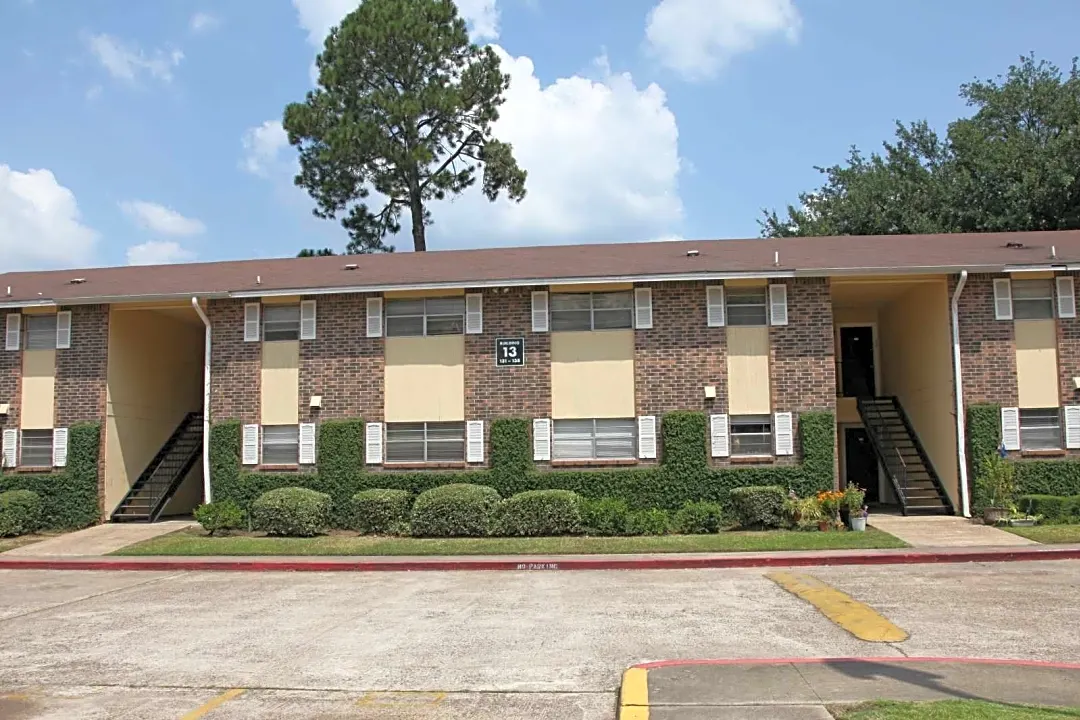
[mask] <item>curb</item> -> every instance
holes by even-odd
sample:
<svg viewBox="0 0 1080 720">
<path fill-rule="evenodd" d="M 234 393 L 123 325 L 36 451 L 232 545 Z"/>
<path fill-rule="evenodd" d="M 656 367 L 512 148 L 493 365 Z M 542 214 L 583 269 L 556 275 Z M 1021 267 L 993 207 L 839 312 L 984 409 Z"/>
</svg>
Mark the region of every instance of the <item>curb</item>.
<svg viewBox="0 0 1080 720">
<path fill-rule="evenodd" d="M 823 566 L 1036 561 L 1080 559 L 1080 547 L 1056 548 L 1043 546 L 1038 548 L 908 551 L 878 551 L 859 554 L 846 551 L 841 554 L 797 552 L 793 553 L 764 555 L 727 554 L 708 557 L 682 557 L 676 555 L 622 558 L 618 556 L 583 557 L 579 556 L 509 559 L 470 558 L 466 557 L 398 560 L 384 557 L 376 559 L 274 559 L 265 557 L 253 558 L 203 558 L 155 556 L 143 558 L 61 557 L 50 558 L 27 556 L 0 558 L 0 570 L 191 571 L 274 572 L 405 572 L 428 571 L 538 571 L 724 569 Z"/>
</svg>

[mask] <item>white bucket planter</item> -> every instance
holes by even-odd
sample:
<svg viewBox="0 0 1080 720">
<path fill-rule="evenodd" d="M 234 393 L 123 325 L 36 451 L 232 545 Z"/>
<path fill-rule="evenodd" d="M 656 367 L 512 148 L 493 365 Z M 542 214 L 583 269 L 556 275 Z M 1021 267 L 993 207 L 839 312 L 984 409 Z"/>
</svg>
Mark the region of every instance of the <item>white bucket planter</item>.
<svg viewBox="0 0 1080 720">
<path fill-rule="evenodd" d="M 851 528 L 854 531 L 858 532 L 862 532 L 866 530 L 866 518 L 859 516 L 854 516 L 850 518 Z"/>
</svg>

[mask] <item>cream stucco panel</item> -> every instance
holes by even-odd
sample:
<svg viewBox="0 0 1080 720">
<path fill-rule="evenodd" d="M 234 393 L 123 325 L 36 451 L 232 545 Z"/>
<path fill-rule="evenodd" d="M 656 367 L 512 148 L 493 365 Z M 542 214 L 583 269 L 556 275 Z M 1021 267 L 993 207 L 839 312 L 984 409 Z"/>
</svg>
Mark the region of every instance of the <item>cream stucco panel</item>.
<svg viewBox="0 0 1080 720">
<path fill-rule="evenodd" d="M 387 337 L 385 344 L 385 418 L 387 422 L 464 421 L 464 335 L 448 335 L 429 337 Z"/>
<path fill-rule="evenodd" d="M 22 429 L 52 429 L 54 420 L 55 388 L 56 351 L 49 349 L 41 350 L 24 350 L 23 355 L 22 384 L 20 415 L 20 424 Z"/>
<path fill-rule="evenodd" d="M 771 414 L 769 339 L 767 327 L 729 327 L 727 331 L 729 415 Z"/>
<path fill-rule="evenodd" d="M 605 418 L 630 418 L 635 416 L 634 371 L 634 330 L 611 330 L 607 331 L 557 332 L 551 334 L 551 376 L 553 417 L 559 419 Z"/>
<path fill-rule="evenodd" d="M 274 341 L 263 342 L 262 353 L 261 384 L 261 420 L 263 425 L 293 425 L 299 423 L 299 341 Z"/>
<path fill-rule="evenodd" d="M 1059 406 L 1058 373 L 1055 320 L 1015 320 L 1016 362 L 1019 404 L 1020 408 L 1054 408 Z"/>
</svg>

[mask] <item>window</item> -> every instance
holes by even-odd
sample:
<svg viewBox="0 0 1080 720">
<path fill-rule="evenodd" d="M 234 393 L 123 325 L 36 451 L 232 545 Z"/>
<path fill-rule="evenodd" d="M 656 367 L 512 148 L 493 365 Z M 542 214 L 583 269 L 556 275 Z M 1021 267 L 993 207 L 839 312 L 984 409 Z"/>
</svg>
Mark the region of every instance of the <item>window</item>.
<svg viewBox="0 0 1080 720">
<path fill-rule="evenodd" d="M 1014 319 L 1050 319 L 1054 317 L 1053 306 L 1053 284 L 1051 280 L 1014 280 L 1011 284 Z"/>
<path fill-rule="evenodd" d="M 263 340 L 268 341 L 298 340 L 300 333 L 300 305 L 269 305 L 263 307 Z"/>
<path fill-rule="evenodd" d="M 773 450 L 771 417 L 767 415 L 758 416 L 733 416 L 730 421 L 731 454 L 735 456 L 761 456 L 772 455 Z"/>
<path fill-rule="evenodd" d="M 551 331 L 583 331 L 613 329 L 633 329 L 633 295 L 631 291 L 602 293 L 557 293 L 551 295 Z"/>
<path fill-rule="evenodd" d="M 1063 448 L 1060 413 L 1057 407 L 1047 409 L 1019 409 L 1021 450 L 1056 450 Z"/>
<path fill-rule="evenodd" d="M 386 336 L 428 336 L 464 334 L 465 297 L 432 298 L 386 300 Z"/>
<path fill-rule="evenodd" d="M 636 449 L 636 423 L 634 419 L 586 419 L 582 420 L 553 420 L 553 450 L 552 459 L 557 460 L 611 460 L 634 459 Z"/>
<path fill-rule="evenodd" d="M 463 462 L 465 458 L 465 422 L 418 422 L 416 423 L 387 423 L 386 428 L 386 463 L 455 462 Z"/>
<path fill-rule="evenodd" d="M 299 461 L 299 427 L 295 425 L 269 425 L 262 427 L 262 463 L 266 465 L 297 465 Z"/>
<path fill-rule="evenodd" d="M 726 300 L 727 322 L 729 326 L 767 326 L 767 288 L 763 286 L 750 288 L 726 288 Z"/>
<path fill-rule="evenodd" d="M 51 468 L 53 464 L 53 430 L 22 430 L 21 435 L 21 452 L 20 465 L 24 467 L 30 467 Z"/>
<path fill-rule="evenodd" d="M 23 315 L 26 326 L 26 334 L 25 349 L 30 350 L 55 349 L 57 337 L 57 317 L 54 313 L 46 315 Z"/>
</svg>

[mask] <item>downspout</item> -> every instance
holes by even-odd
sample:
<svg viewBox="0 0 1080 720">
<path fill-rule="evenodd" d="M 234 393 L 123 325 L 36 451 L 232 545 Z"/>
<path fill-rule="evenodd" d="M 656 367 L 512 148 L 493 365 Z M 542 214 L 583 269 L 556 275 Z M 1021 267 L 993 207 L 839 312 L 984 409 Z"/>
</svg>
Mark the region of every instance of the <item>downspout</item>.
<svg viewBox="0 0 1080 720">
<path fill-rule="evenodd" d="M 962 270 L 959 277 L 959 281 L 952 297 L 951 309 L 955 399 L 956 403 L 956 421 L 958 448 L 959 474 L 959 482 L 961 498 L 962 513 L 963 517 L 971 517 L 968 484 L 968 472 L 966 452 L 966 436 L 963 395 L 961 359 L 959 336 L 959 299 L 968 277 L 968 270 Z"/>
<path fill-rule="evenodd" d="M 209 450 L 210 428 L 210 420 L 209 416 L 211 383 L 210 382 L 211 360 L 211 325 L 208 318 L 199 304 L 197 297 L 192 297 L 192 305 L 205 326 L 203 382 L 203 409 L 202 462 L 204 493 L 204 504 L 212 502 L 211 493 L 210 461 Z"/>
</svg>

